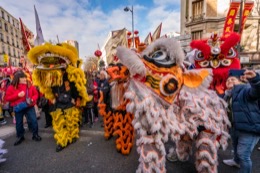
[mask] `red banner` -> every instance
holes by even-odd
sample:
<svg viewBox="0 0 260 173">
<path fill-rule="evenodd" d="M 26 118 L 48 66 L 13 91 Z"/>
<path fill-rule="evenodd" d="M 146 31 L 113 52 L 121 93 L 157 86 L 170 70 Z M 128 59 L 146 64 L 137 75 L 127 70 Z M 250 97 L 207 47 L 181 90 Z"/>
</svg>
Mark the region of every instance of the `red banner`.
<svg viewBox="0 0 260 173">
<path fill-rule="evenodd" d="M 228 36 L 230 32 L 233 32 L 236 16 L 240 5 L 240 2 L 231 2 L 229 10 L 227 14 L 227 15 L 224 27 L 223 34 L 224 37 Z"/>
<path fill-rule="evenodd" d="M 253 8 L 254 4 L 254 2 L 252 1 L 246 1 L 244 5 L 244 7 L 242 17 L 242 21 L 241 28 L 239 33 L 242 35 L 242 34 L 246 20 L 247 20 L 247 18 L 251 12 Z"/>
<path fill-rule="evenodd" d="M 31 49 L 30 45 L 28 41 L 28 31 L 26 34 L 26 29 L 25 31 L 23 23 L 21 19 L 22 18 L 18 18 L 20 19 L 21 28 L 22 36 L 22 40 L 25 51 L 26 52 L 27 52 Z"/>
</svg>

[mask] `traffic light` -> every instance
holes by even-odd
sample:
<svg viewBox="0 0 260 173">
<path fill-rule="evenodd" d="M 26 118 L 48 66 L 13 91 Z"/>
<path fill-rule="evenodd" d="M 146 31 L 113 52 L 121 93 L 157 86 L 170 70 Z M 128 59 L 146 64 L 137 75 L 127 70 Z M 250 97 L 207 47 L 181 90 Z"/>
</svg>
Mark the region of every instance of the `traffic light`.
<svg viewBox="0 0 260 173">
<path fill-rule="evenodd" d="M 9 58 L 7 54 L 4 54 L 3 58 L 4 56 L 4 63 L 8 63 Z"/>
</svg>

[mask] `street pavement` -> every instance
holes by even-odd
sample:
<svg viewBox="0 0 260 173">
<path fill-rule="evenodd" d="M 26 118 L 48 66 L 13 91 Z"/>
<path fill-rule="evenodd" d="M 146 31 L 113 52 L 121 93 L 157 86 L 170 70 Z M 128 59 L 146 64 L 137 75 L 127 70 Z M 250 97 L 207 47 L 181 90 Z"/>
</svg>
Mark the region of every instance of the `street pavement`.
<svg viewBox="0 0 260 173">
<path fill-rule="evenodd" d="M 0 127 L 0 137 L 6 141 L 4 148 L 8 149 L 8 153 L 4 156 L 8 159 L 5 163 L 0 163 L 0 173 L 134 173 L 138 166 L 138 156 L 135 145 L 133 148 L 129 156 L 125 156 L 117 152 L 115 148 L 115 138 L 106 141 L 103 136 L 103 129 L 100 122 L 94 124 L 93 128 L 90 128 L 86 125 L 81 128 L 80 139 L 75 143 L 70 145 L 59 153 L 55 151 L 56 144 L 53 138 L 53 132 L 51 128 L 44 129 L 44 115 L 39 121 L 39 133 L 42 138 L 42 142 L 36 142 L 31 139 L 32 135 L 27 128 L 25 136 L 26 140 L 21 145 L 15 146 L 13 144 L 16 138 L 15 135 L 15 127 L 12 123 L 11 118 L 8 118 L 8 124 Z M 194 165 L 194 157 L 191 157 L 189 161 L 184 163 L 180 162 L 171 163 L 167 161 L 166 166 L 167 172 L 172 173 L 196 173 Z M 232 154 L 231 145 L 226 151 L 219 150 L 219 165 L 218 169 L 219 173 L 236 173 L 239 169 L 229 167 L 223 164 L 221 160 L 231 158 Z M 252 156 L 253 164 L 253 173 L 260 173 L 260 151 L 255 149 Z M 165 148 L 169 148 L 172 143 L 167 143 Z"/>
</svg>

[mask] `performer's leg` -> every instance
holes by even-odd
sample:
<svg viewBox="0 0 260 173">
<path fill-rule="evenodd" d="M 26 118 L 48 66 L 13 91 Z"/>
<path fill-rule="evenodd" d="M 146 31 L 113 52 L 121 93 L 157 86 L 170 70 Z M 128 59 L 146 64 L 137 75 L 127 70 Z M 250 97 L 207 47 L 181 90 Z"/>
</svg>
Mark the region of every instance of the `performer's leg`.
<svg viewBox="0 0 260 173">
<path fill-rule="evenodd" d="M 66 127 L 64 111 L 63 113 L 61 109 L 57 109 L 56 111 L 50 113 L 52 117 L 52 123 L 55 134 L 54 133 L 54 138 L 56 141 L 57 146 L 56 151 L 58 152 L 62 150 L 63 148 L 67 146 L 68 140 L 67 138 L 68 134 Z"/>
<path fill-rule="evenodd" d="M 189 159 L 189 157 L 192 153 L 192 141 L 189 137 L 188 135 L 185 135 L 181 137 L 181 140 L 177 141 L 176 144 L 176 152 L 178 160 L 182 161 L 185 162 L 183 161 L 188 161 Z"/>
<path fill-rule="evenodd" d="M 66 108 L 65 113 L 66 120 L 65 125 L 68 133 L 67 136 L 68 143 L 72 143 L 76 142 L 76 141 L 79 137 L 79 127 L 80 115 L 81 113 L 79 109 L 74 107 L 71 108 L 67 109 Z"/>
<path fill-rule="evenodd" d="M 203 131 L 201 132 L 200 132 L 196 141 L 196 156 L 195 154 L 196 160 L 196 168 L 198 172 L 199 173 L 217 173 L 218 159 L 217 155 L 218 145 L 217 136 L 214 134 Z"/>
</svg>

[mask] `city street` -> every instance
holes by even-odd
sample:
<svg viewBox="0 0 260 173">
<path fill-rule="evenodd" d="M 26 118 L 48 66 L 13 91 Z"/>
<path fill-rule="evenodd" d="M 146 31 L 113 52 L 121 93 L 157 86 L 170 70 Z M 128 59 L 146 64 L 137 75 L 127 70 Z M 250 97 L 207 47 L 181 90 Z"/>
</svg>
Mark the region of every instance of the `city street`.
<svg viewBox="0 0 260 173">
<path fill-rule="evenodd" d="M 43 115 L 39 122 L 40 134 L 43 138 L 41 142 L 36 142 L 31 140 L 31 134 L 27 129 L 25 137 L 26 139 L 20 146 L 13 146 L 14 140 L 15 142 L 14 126 L 11 122 L 11 118 L 8 118 L 8 124 L 0 127 L 0 134 L 2 134 L 1 139 L 3 136 L 3 132 L 8 130 L 10 134 L 4 134 L 4 139 L 6 142 L 4 148 L 8 149 L 8 153 L 4 156 L 8 159 L 6 162 L 0 164 L 0 173 L 59 173 L 133 173 L 137 169 L 138 163 L 138 155 L 136 151 L 136 147 L 133 148 L 130 155 L 124 156 L 116 151 L 113 138 L 108 141 L 105 140 L 103 136 L 103 130 L 100 122 L 96 123 L 93 128 L 88 128 L 86 125 L 81 128 L 81 136 L 79 140 L 58 153 L 55 150 L 55 142 L 53 138 L 53 133 L 51 128 L 44 129 L 44 117 Z M 187 162 L 183 163 L 179 162 L 171 163 L 167 161 L 166 165 L 167 169 L 167 172 L 174 173 L 196 173 L 196 172 L 193 162 L 193 157 Z M 231 158 L 230 146 L 228 150 L 219 152 L 219 173 L 236 173 L 238 169 L 225 166 L 222 162 L 223 159 Z M 260 152 L 255 149 L 252 157 L 253 161 L 253 173 L 258 173 L 260 170 L 259 157 L 260 159 Z M 165 146 L 168 148 L 170 143 Z"/>
</svg>

